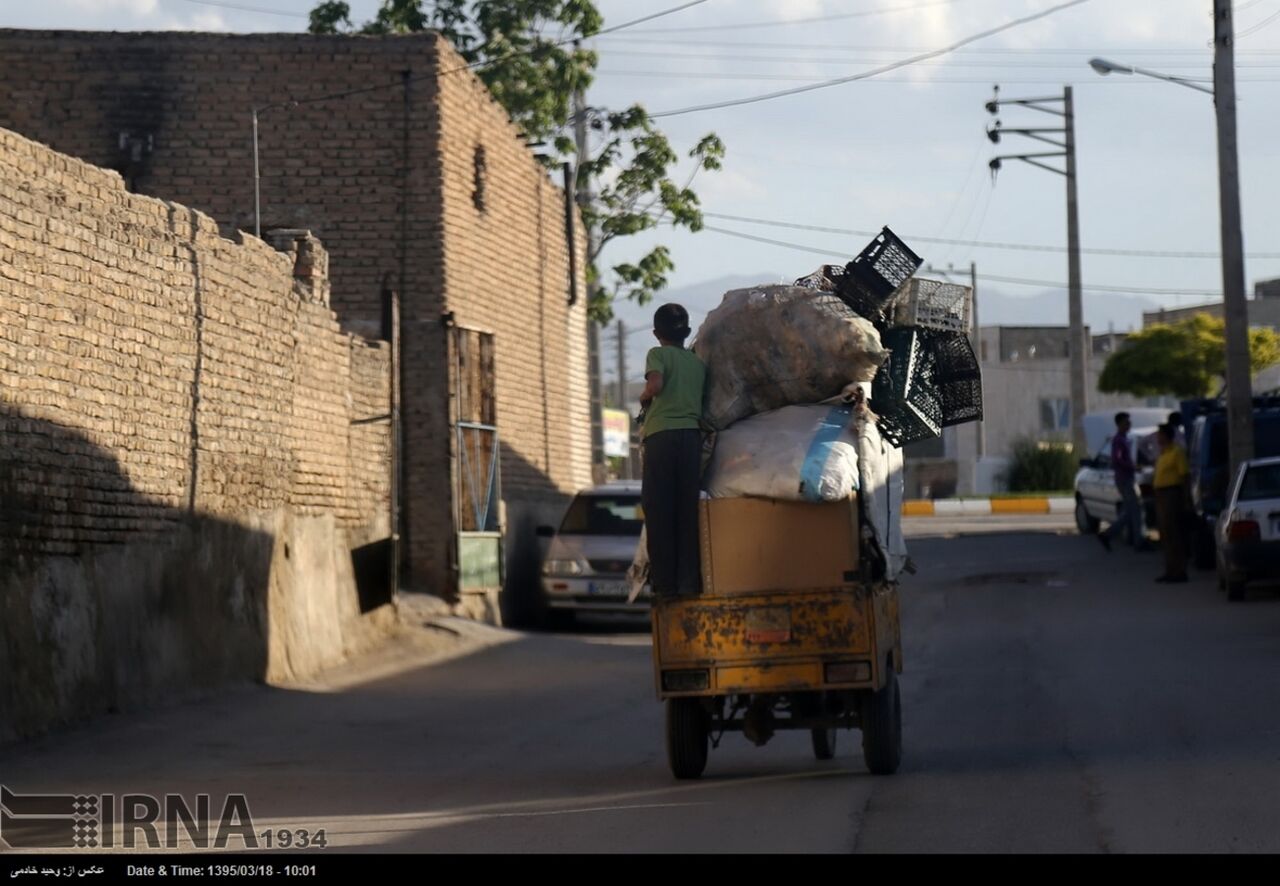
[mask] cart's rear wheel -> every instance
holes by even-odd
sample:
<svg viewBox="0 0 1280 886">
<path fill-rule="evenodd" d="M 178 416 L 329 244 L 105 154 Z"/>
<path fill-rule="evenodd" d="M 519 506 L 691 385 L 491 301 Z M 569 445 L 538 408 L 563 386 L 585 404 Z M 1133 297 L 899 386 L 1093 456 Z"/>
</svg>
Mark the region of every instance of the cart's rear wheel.
<svg viewBox="0 0 1280 886">
<path fill-rule="evenodd" d="M 831 760 L 835 755 L 837 736 L 837 728 L 813 728 L 811 732 L 813 750 L 815 757 L 819 760 Z"/>
<path fill-rule="evenodd" d="M 882 689 L 863 696 L 861 715 L 864 760 L 869 770 L 875 775 L 886 775 L 895 773 L 901 761 L 902 746 L 900 695 L 894 668 L 891 660 L 886 663 L 887 679 Z"/>
<path fill-rule="evenodd" d="M 703 772 L 707 763 L 709 731 L 709 716 L 698 698 L 673 698 L 666 701 L 666 740 L 668 760 L 672 774 L 679 779 L 697 779 Z"/>
</svg>

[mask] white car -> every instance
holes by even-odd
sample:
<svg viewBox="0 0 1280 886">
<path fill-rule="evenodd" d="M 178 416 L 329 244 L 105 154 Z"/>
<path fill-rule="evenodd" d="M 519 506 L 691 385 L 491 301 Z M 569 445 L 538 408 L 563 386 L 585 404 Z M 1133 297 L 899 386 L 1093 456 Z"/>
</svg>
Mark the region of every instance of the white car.
<svg viewBox="0 0 1280 886">
<path fill-rule="evenodd" d="M 648 615 L 652 596 L 647 586 L 634 602 L 628 603 L 630 589 L 626 576 L 635 555 L 644 523 L 641 505 L 641 484 L 637 481 L 619 481 L 579 492 L 572 501 L 558 529 L 546 526 L 539 527 L 538 535 L 552 538 L 542 568 L 542 596 L 546 611 L 560 621 L 570 620 L 575 612 L 636 613 Z"/>
<path fill-rule="evenodd" d="M 1121 496 L 1115 485 L 1110 455 L 1112 438 L 1106 437 L 1095 457 L 1082 459 L 1074 483 L 1075 519 L 1078 530 L 1083 534 L 1092 534 L 1097 532 L 1101 523 L 1114 523 L 1120 514 Z M 1150 528 L 1156 523 L 1152 483 L 1154 468 L 1137 442 L 1154 432 L 1156 428 L 1133 428 L 1130 432 L 1131 453 L 1138 468 L 1136 477 L 1142 498 L 1145 525 Z"/>
<path fill-rule="evenodd" d="M 1226 590 L 1229 601 L 1243 600 L 1246 582 L 1258 579 L 1280 579 L 1280 456 L 1246 461 L 1239 469 L 1227 504 L 1219 514 L 1216 524 L 1216 555 L 1219 587 Z"/>
</svg>

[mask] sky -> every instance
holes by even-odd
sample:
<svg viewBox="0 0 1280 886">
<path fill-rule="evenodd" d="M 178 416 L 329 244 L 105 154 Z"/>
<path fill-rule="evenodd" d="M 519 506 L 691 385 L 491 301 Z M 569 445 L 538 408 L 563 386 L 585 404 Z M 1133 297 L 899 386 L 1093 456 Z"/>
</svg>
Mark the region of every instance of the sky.
<svg viewBox="0 0 1280 886">
<path fill-rule="evenodd" d="M 848 261 L 870 237 L 801 230 L 776 223 L 875 232 L 887 224 L 933 266 L 977 267 L 979 292 L 1006 299 L 1060 293 L 1064 322 L 1066 266 L 1065 178 L 1017 161 L 1006 162 L 994 182 L 987 165 L 994 155 L 1053 149 L 1011 134 L 994 146 L 985 133 L 993 118 L 984 108 L 998 82 L 1002 98 L 1061 96 L 1065 84 L 1074 90 L 1083 282 L 1088 294 L 1086 320 L 1097 329 L 1136 321 L 1142 304 L 1176 306 L 1220 298 L 1218 174 L 1212 96 L 1140 74 L 1099 76 L 1086 63 L 1093 56 L 1185 78 L 1212 77 L 1212 0 L 1092 0 L 932 59 L 872 78 L 748 105 L 662 117 L 659 122 L 682 154 L 707 132 L 719 134 L 728 149 L 723 171 L 699 174 L 694 183 L 705 211 L 739 219 L 706 218 L 708 226 L 803 247 L 772 245 L 710 230 L 694 234 L 669 228 L 627 240 L 604 256 L 613 262 L 636 258 L 653 242 L 669 245 L 676 267 L 670 286 L 686 294 L 705 281 L 744 276 L 770 283 L 803 275 L 825 261 Z M 692 7 L 594 40 L 602 61 L 588 100 L 599 107 L 641 104 L 655 114 L 854 74 L 934 49 L 1063 2 L 1056 0 L 708 0 Z M 1280 0 L 1236 0 L 1239 153 L 1247 283 L 1280 275 Z M 126 30 L 295 31 L 305 29 L 309 0 L 0 0 L 0 27 Z M 680 4 L 677 0 L 597 0 L 608 27 Z M 1060 125 L 1060 117 L 1008 106 L 999 115 L 1006 128 Z M 1027 249 L 921 242 L 912 236 L 1042 247 Z M 353 19 L 370 18 L 379 0 L 352 0 Z M 1173 253 L 1166 256 L 1097 254 L 1098 249 Z M 650 311 L 626 308 L 620 315 L 642 324 Z"/>
</svg>

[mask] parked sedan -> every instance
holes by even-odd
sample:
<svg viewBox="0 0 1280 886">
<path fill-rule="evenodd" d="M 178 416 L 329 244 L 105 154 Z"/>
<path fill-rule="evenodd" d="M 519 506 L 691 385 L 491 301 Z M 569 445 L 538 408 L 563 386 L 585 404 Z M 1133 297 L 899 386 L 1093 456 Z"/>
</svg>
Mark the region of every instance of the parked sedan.
<svg viewBox="0 0 1280 886">
<path fill-rule="evenodd" d="M 1115 485 L 1110 455 L 1111 440 L 1108 436 L 1094 458 L 1082 459 L 1075 480 L 1075 519 L 1078 530 L 1083 534 L 1097 533 L 1101 522 L 1112 523 L 1117 519 L 1121 504 L 1121 496 Z M 1153 469 L 1141 452 L 1136 452 L 1137 477 L 1143 504 L 1145 527 L 1153 527 L 1156 522 L 1152 484 Z M 1130 440 L 1138 440 L 1147 429 L 1134 429 L 1130 435 Z"/>
<path fill-rule="evenodd" d="M 597 612 L 649 614 L 650 600 L 648 587 L 633 604 L 627 602 L 630 589 L 625 576 L 634 559 L 643 525 L 639 482 L 620 481 L 579 492 L 572 501 L 558 529 L 547 526 L 538 528 L 539 535 L 552 538 L 542 569 L 543 603 L 552 620 L 561 623 L 571 621 L 575 612 Z"/>
<path fill-rule="evenodd" d="M 1250 460 L 1241 465 L 1226 507 L 1220 512 L 1216 526 L 1218 585 L 1225 589 L 1229 600 L 1236 601 L 1243 599 L 1246 582 L 1259 579 L 1280 579 L 1280 456 Z"/>
</svg>

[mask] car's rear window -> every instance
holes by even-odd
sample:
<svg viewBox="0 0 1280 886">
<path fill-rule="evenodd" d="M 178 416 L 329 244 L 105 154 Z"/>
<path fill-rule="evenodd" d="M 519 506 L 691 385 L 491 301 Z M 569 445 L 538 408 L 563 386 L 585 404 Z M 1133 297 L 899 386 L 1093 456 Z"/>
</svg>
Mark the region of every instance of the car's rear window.
<svg viewBox="0 0 1280 886">
<path fill-rule="evenodd" d="M 639 495 L 604 496 L 600 495 L 581 495 L 575 498 L 566 514 L 559 530 L 562 534 L 638 536 L 643 526 L 643 519 Z"/>
<path fill-rule="evenodd" d="M 1251 501 L 1269 499 L 1280 499 L 1280 464 L 1269 464 L 1252 466 L 1247 469 L 1242 482 L 1238 497 L 1238 501 Z"/>
<path fill-rule="evenodd" d="M 1259 458 L 1280 455 L 1280 415 L 1272 414 L 1260 415 L 1254 414 L 1254 456 Z M 1225 416 L 1216 417 L 1210 427 L 1209 464 L 1224 464 L 1228 459 L 1228 436 Z"/>
</svg>

